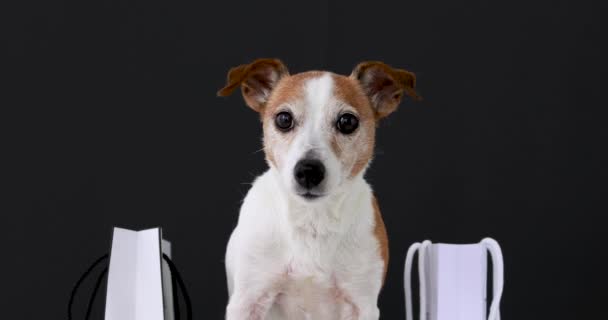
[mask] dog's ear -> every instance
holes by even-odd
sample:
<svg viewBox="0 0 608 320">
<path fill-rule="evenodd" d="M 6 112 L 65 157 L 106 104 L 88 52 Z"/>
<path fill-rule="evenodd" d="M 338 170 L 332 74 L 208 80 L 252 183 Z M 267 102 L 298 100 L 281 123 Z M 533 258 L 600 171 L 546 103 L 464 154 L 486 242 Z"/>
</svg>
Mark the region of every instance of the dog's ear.
<svg viewBox="0 0 608 320">
<path fill-rule="evenodd" d="M 367 61 L 357 65 L 351 73 L 350 77 L 358 80 L 370 100 L 375 111 L 376 119 L 381 119 L 396 110 L 402 98 L 403 94 L 406 94 L 412 98 L 418 100 L 420 98 L 415 91 L 416 77 L 412 72 L 400 69 L 395 69 L 382 62 L 376 61 Z"/>
<path fill-rule="evenodd" d="M 247 105 L 255 111 L 260 112 L 267 101 L 271 92 L 282 77 L 289 75 L 288 71 L 284 64 L 279 59 L 257 59 L 251 63 L 237 66 L 230 69 L 227 76 L 227 82 L 225 86 L 217 92 L 218 96 L 228 96 L 240 85 L 244 99 Z"/>
</svg>

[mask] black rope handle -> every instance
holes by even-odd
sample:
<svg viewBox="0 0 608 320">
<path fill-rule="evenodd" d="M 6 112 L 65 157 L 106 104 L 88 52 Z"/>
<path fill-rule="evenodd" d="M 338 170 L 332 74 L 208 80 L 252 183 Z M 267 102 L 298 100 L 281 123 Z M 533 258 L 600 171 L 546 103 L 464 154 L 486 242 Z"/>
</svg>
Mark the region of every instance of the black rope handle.
<svg viewBox="0 0 608 320">
<path fill-rule="evenodd" d="M 109 254 L 105 254 L 99 258 L 94 262 L 92 264 L 83 274 L 78 280 L 72 289 L 68 305 L 68 320 L 72 320 L 72 308 L 75 296 L 77 291 L 84 281 L 88 276 L 100 263 L 109 258 Z M 87 315 L 86 319 L 88 319 L 93 302 L 93 298 L 94 298 L 99 287 L 101 283 L 101 280 L 107 271 L 106 267 L 98 279 L 92 299 L 90 299 L 89 304 L 87 310 Z"/>
<path fill-rule="evenodd" d="M 85 319 L 86 320 L 90 319 L 90 317 L 95 299 L 96 296 L 104 278 L 108 271 L 108 267 L 106 267 L 99 276 L 98 278 L 92 294 L 89 300 L 89 304 L 88 305 L 86 314 Z"/>
<path fill-rule="evenodd" d="M 176 279 L 176 278 L 171 272 L 171 284 L 173 303 L 173 311 L 174 315 L 173 319 L 176 320 L 181 319 L 180 310 L 179 300 L 178 289 L 178 285 Z M 168 261 L 164 260 L 168 267 L 169 265 Z M 164 256 L 163 259 L 165 259 Z"/>
<path fill-rule="evenodd" d="M 187 315 L 186 320 L 192 320 L 192 308 L 191 301 L 189 296 L 184 282 L 180 274 L 175 265 L 167 255 L 163 253 L 163 258 L 167 263 L 171 271 L 172 279 L 177 280 L 178 284 L 179 284 L 180 290 L 184 298 L 186 306 Z M 175 302 L 174 304 L 174 310 L 176 310 L 180 307 L 175 308 Z M 175 297 L 173 301 L 178 301 Z"/>
<path fill-rule="evenodd" d="M 179 288 L 184 298 L 187 310 L 187 320 L 192 320 L 192 308 L 191 301 L 184 282 L 180 274 L 175 265 L 167 255 L 163 253 L 163 258 L 169 267 L 171 275 L 172 285 L 172 290 L 174 314 L 175 320 L 180 319 L 179 303 L 177 289 L 178 284 Z M 78 280 L 72 289 L 68 305 L 68 320 L 72 320 L 72 309 L 76 293 L 84 281 L 95 268 L 105 260 L 109 259 L 109 254 L 105 254 L 94 262 L 92 264 L 83 274 Z M 102 271 L 97 280 L 88 304 L 86 313 L 85 320 L 89 320 L 92 310 L 93 304 L 104 278 L 108 272 L 108 267 L 106 266 Z"/>
</svg>

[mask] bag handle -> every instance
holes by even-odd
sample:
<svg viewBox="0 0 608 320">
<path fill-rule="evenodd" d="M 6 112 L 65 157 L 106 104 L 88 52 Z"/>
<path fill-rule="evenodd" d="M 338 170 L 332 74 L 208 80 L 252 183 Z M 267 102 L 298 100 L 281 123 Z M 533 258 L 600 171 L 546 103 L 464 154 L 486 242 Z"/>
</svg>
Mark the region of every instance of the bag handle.
<svg viewBox="0 0 608 320">
<path fill-rule="evenodd" d="M 165 254 L 163 253 L 162 257 L 169 267 L 171 275 L 172 281 L 174 304 L 174 317 L 176 320 L 180 318 L 179 306 L 176 282 L 185 301 L 187 312 L 186 320 L 192 320 L 192 307 L 190 298 L 184 282 L 177 268 L 170 258 Z M 79 289 L 84 281 L 96 267 L 109 258 L 109 254 L 105 254 L 93 262 L 85 272 L 81 276 L 72 288 L 68 305 L 68 320 L 73 320 L 72 309 L 75 297 Z M 100 288 L 104 278 L 107 274 L 108 270 L 108 266 L 106 266 L 98 277 L 87 307 L 86 315 L 84 319 L 88 320 L 91 314 L 94 301 Z"/>
<path fill-rule="evenodd" d="M 190 298 L 184 282 L 178 270 L 174 263 L 167 255 L 163 253 L 163 258 L 170 268 L 174 292 L 173 296 L 175 301 L 178 302 L 178 296 L 175 290 L 175 279 L 180 287 L 180 291 L 184 298 L 186 306 L 187 316 L 187 320 L 192 320 L 192 307 Z M 175 319 L 179 319 L 179 303 L 174 303 Z"/>
<path fill-rule="evenodd" d="M 427 278 L 425 265 L 428 248 L 432 243 L 428 239 L 420 243 L 414 243 L 408 249 L 406 256 L 404 271 L 404 283 L 406 311 L 406 320 L 413 320 L 411 284 L 412 263 L 414 255 L 419 252 L 418 266 L 420 294 L 420 320 L 424 320 L 428 319 L 427 309 L 426 276 Z M 500 303 L 504 286 L 504 265 L 502 253 L 500 246 L 497 241 L 491 238 L 485 238 L 480 242 L 489 252 L 492 258 L 493 272 L 493 300 L 491 304 L 488 320 L 500 320 Z"/>
<path fill-rule="evenodd" d="M 406 309 L 406 320 L 413 320 L 413 310 L 411 292 L 411 277 L 412 265 L 413 257 L 420 247 L 420 243 L 416 242 L 410 246 L 407 252 L 406 256 L 404 272 L 405 301 Z"/>
<path fill-rule="evenodd" d="M 427 248 L 432 244 L 430 240 L 426 240 L 421 243 L 415 243 L 410 246 L 407 252 L 405 264 L 404 276 L 406 311 L 406 320 L 413 320 L 411 285 L 411 271 L 413 258 L 416 252 L 419 252 L 418 266 L 419 280 L 420 320 L 424 320 L 427 319 L 427 309 L 426 274 L 425 262 L 426 260 Z"/>
<path fill-rule="evenodd" d="M 486 248 L 490 253 L 492 259 L 493 271 L 493 300 L 490 307 L 490 312 L 487 320 L 500 320 L 500 301 L 501 301 L 504 284 L 504 263 L 502 253 L 500 246 L 497 241 L 491 238 L 485 238 L 481 242 Z"/>
<path fill-rule="evenodd" d="M 75 296 L 78 290 L 84 281 L 88 276 L 95 268 L 97 266 L 109 258 L 109 254 L 105 254 L 92 263 L 90 267 L 84 272 L 73 287 L 71 293 L 68 305 L 68 320 L 72 320 L 72 308 Z M 103 278 L 107 273 L 109 267 L 105 267 L 102 272 L 97 281 L 92 295 L 89 301 L 85 318 L 88 320 L 90 316 L 94 300 Z"/>
</svg>

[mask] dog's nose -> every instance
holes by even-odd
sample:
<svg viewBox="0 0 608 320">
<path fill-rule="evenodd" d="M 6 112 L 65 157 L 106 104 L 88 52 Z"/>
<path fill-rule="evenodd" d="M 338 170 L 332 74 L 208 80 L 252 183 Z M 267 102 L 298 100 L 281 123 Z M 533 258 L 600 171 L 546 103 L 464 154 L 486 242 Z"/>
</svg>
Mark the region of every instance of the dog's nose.
<svg viewBox="0 0 608 320">
<path fill-rule="evenodd" d="M 323 181 L 325 173 L 325 167 L 321 161 L 317 160 L 304 159 L 299 161 L 296 165 L 294 169 L 294 173 L 295 179 L 299 185 L 307 189 L 310 189 L 319 185 Z"/>
</svg>

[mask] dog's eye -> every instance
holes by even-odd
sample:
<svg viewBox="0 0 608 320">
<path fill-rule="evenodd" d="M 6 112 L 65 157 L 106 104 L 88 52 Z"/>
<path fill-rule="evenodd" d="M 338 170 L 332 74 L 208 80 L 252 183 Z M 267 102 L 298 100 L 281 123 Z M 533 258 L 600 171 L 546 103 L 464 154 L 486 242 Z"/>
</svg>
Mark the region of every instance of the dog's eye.
<svg viewBox="0 0 608 320">
<path fill-rule="evenodd" d="M 275 123 L 278 129 L 285 132 L 291 130 L 293 126 L 293 119 L 292 115 L 288 112 L 283 111 L 277 114 L 275 118 Z"/>
<path fill-rule="evenodd" d="M 337 121 L 336 126 L 339 131 L 344 134 L 350 134 L 352 133 L 358 128 L 359 122 L 358 118 L 354 115 L 350 113 L 345 113 L 340 116 Z"/>
</svg>

